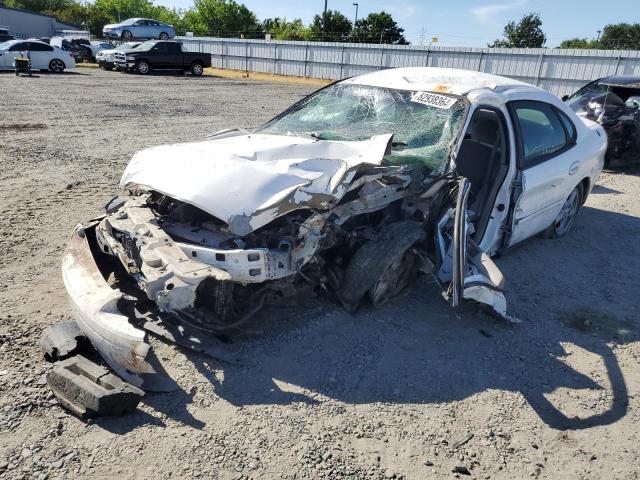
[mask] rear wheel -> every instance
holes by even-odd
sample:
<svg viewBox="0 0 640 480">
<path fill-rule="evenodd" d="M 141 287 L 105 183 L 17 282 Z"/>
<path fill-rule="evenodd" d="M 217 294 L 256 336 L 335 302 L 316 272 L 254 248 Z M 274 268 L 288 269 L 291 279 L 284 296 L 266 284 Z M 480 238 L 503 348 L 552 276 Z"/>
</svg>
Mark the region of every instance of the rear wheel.
<svg viewBox="0 0 640 480">
<path fill-rule="evenodd" d="M 53 73 L 63 73 L 65 68 L 65 65 L 63 61 L 59 59 L 54 59 L 50 61 L 49 66 L 49 70 Z"/>
<path fill-rule="evenodd" d="M 136 64 L 135 70 L 140 74 L 145 75 L 149 73 L 151 69 L 150 70 L 150 66 L 147 61 L 143 60 L 139 60 Z"/>
<path fill-rule="evenodd" d="M 542 236 L 545 238 L 559 238 L 567 234 L 572 228 L 582 203 L 583 193 L 582 183 L 573 190 L 563 205 L 561 210 L 552 224 L 543 232 Z"/>
<path fill-rule="evenodd" d="M 168 40 L 169 38 L 169 37 L 168 33 L 164 32 L 161 32 L 159 36 L 159 39 L 162 40 Z"/>
<path fill-rule="evenodd" d="M 196 76 L 200 76 L 203 74 L 204 68 L 202 63 L 198 62 L 194 62 L 191 66 L 190 70 L 193 75 Z"/>
<path fill-rule="evenodd" d="M 132 33 L 128 30 L 124 30 L 121 35 L 122 39 L 123 39 L 128 41 L 132 39 Z"/>
</svg>

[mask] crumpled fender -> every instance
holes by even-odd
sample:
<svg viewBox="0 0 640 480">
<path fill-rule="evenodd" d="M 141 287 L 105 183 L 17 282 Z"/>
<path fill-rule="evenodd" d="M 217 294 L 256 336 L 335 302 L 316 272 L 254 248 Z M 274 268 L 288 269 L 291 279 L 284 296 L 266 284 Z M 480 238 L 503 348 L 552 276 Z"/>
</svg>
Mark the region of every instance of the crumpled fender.
<svg viewBox="0 0 640 480">
<path fill-rule="evenodd" d="M 150 351 L 150 346 L 146 341 L 146 333 L 134 327 L 118 308 L 118 303 L 124 295 L 121 291 L 110 287 L 103 277 L 95 261 L 87 236 L 99 221 L 93 221 L 88 224 L 77 226 L 65 251 L 62 261 L 62 276 L 67 291 L 69 295 L 75 321 L 111 368 L 126 381 L 145 390 L 156 391 L 173 391 L 178 387 L 166 374 Z"/>
</svg>

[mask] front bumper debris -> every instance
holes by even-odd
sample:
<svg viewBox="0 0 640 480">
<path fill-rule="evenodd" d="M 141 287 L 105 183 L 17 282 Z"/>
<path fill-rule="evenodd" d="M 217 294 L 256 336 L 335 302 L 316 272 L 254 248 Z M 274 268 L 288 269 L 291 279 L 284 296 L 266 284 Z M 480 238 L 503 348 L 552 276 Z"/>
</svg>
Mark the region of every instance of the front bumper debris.
<svg viewBox="0 0 640 480">
<path fill-rule="evenodd" d="M 124 382 L 104 368 L 90 361 L 81 355 L 78 355 L 56 363 L 53 369 L 48 372 L 46 378 L 48 383 L 61 405 L 83 419 L 99 416 L 115 416 L 133 412 L 144 395 L 143 391 L 136 387 Z"/>
<path fill-rule="evenodd" d="M 86 234 L 93 234 L 97 220 L 87 225 L 80 225 L 75 230 L 64 254 L 62 262 L 62 274 L 65 286 L 70 298 L 74 319 L 103 358 L 115 372 L 130 383 L 145 390 L 156 391 L 173 391 L 176 387 L 175 383 L 168 377 L 150 351 L 150 345 L 145 341 L 146 333 L 130 324 L 128 317 L 122 314 L 118 307 L 124 296 L 122 292 L 109 286 L 103 277 L 95 261 Z"/>
</svg>

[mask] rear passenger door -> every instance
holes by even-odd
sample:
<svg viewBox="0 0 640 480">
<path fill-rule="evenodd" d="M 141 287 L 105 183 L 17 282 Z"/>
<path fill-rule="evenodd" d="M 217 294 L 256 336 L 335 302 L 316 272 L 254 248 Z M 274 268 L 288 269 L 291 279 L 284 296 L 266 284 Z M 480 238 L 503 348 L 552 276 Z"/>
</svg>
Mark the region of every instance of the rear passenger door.
<svg viewBox="0 0 640 480">
<path fill-rule="evenodd" d="M 49 69 L 49 64 L 52 56 L 51 52 L 55 49 L 49 45 L 43 43 L 35 42 L 30 42 L 29 54 L 31 62 L 32 68 L 37 69 Z"/>
<path fill-rule="evenodd" d="M 549 103 L 538 101 L 523 100 L 510 102 L 509 108 L 516 133 L 518 174 L 513 184 L 513 197 L 510 222 L 511 228 L 508 245 L 512 245 L 544 230 L 553 222 L 567 199 L 580 180 L 575 175 L 582 160 L 574 147 L 576 143 L 576 128 L 568 116 Z"/>
</svg>

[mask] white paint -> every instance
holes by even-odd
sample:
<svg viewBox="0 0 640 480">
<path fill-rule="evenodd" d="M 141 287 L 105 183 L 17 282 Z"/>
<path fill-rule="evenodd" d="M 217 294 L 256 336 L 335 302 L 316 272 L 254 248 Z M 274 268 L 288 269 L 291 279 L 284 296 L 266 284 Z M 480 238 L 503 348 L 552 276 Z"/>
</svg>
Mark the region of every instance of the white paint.
<svg viewBox="0 0 640 480">
<path fill-rule="evenodd" d="M 413 94 L 412 99 L 413 102 L 422 104 L 424 105 L 446 110 L 451 108 L 458 100 L 457 98 L 447 96 L 434 93 L 420 91 Z"/>
<path fill-rule="evenodd" d="M 368 140 L 355 142 L 335 141 L 321 141 L 302 137 L 253 134 L 208 140 L 201 142 L 158 146 L 136 153 L 126 169 L 120 183 L 121 188 L 137 184 L 196 206 L 229 224 L 235 217 L 248 217 L 243 227 L 237 227 L 237 234 L 246 234 L 265 225 L 281 214 L 276 207 L 289 201 L 300 209 L 317 194 L 330 195 L 338 199 L 346 192 L 340 185 L 351 178 L 350 171 L 361 165 L 380 165 L 392 134 L 375 136 Z"/>
</svg>

